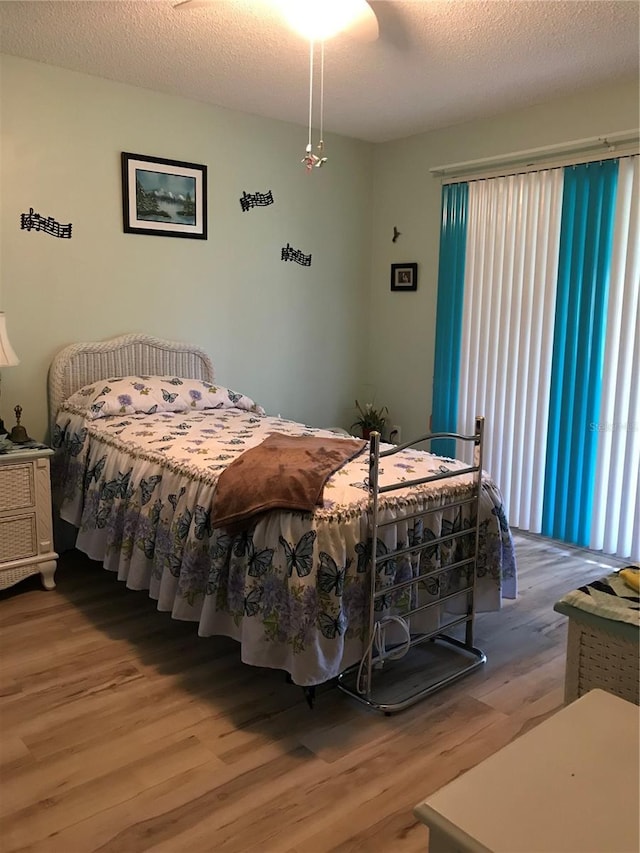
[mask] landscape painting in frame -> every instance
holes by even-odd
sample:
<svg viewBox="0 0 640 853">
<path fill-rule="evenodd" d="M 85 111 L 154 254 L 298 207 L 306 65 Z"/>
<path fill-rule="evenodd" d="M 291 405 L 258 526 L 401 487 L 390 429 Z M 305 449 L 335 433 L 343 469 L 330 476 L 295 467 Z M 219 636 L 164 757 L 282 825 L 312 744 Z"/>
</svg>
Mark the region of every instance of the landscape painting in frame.
<svg viewBox="0 0 640 853">
<path fill-rule="evenodd" d="M 207 167 L 202 165 L 122 152 L 123 209 L 124 232 L 131 233 L 200 239 L 207 239 Z"/>
</svg>

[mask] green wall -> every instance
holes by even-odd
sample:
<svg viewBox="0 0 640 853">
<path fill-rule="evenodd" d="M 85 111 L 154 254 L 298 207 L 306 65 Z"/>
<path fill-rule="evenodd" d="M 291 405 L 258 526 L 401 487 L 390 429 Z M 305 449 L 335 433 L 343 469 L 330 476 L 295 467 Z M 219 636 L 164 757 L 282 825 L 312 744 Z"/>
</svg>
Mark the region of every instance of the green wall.
<svg viewBox="0 0 640 853">
<path fill-rule="evenodd" d="M 0 409 L 10 423 L 15 402 L 24 406 L 23 421 L 35 439 L 46 435 L 46 374 L 51 358 L 62 345 L 137 331 L 198 343 L 212 355 L 220 382 L 259 399 L 268 411 L 317 425 L 349 425 L 354 418 L 353 397 L 388 406 L 405 439 L 426 431 L 431 408 L 441 184 L 428 170 L 437 166 L 636 128 L 640 125 L 638 80 L 624 81 L 509 113 L 376 146 L 327 134 L 328 166 L 308 175 L 300 163 L 306 141 L 306 129 L 7 56 L 0 56 L 0 309 L 6 311 L 11 340 L 22 361 L 18 367 L 3 369 Z M 209 239 L 204 241 L 124 234 L 122 229 L 120 151 L 205 163 L 209 170 Z M 30 209 L 74 226 L 72 240 L 20 230 L 20 214 Z M 419 263 L 418 292 L 390 292 L 390 263 L 411 261 Z M 275 205 L 242 213 L 238 200 L 243 192 L 273 190 Z M 310 269 L 280 261 L 280 250 L 287 242 L 313 257 Z M 396 243 L 391 242 L 394 224 L 403 233 Z"/>
<path fill-rule="evenodd" d="M 372 146 L 353 140 L 326 134 L 327 166 L 308 175 L 300 162 L 307 139 L 306 128 L 243 114 L 4 55 L 0 59 L 1 207 L 0 224 L 0 309 L 6 312 L 11 341 L 21 360 L 20 366 L 3 369 L 1 407 L 6 422 L 12 423 L 15 402 L 24 406 L 23 421 L 33 438 L 43 439 L 46 431 L 46 376 L 51 357 L 65 344 L 136 331 L 198 343 L 212 355 L 219 383 L 242 390 L 262 403 L 268 411 L 318 425 L 349 424 L 353 418 L 353 400 L 361 374 L 367 324 L 364 314 L 369 276 L 372 170 Z M 209 238 L 205 241 L 123 233 L 119 153 L 124 151 L 208 165 Z M 20 214 L 30 210 L 74 226 L 71 241 L 20 229 Z M 268 191 L 273 190 L 275 205 L 243 212 L 239 203 L 242 192 Z M 313 257 L 310 268 L 281 260 L 281 249 L 288 243 Z"/>
<path fill-rule="evenodd" d="M 637 79 L 584 91 L 574 96 L 551 101 L 535 106 L 377 146 L 374 151 L 374 218 L 372 235 L 371 316 L 367 368 L 363 381 L 375 385 L 376 401 L 389 406 L 392 421 L 401 425 L 403 438 L 411 438 L 428 430 L 431 405 L 440 219 L 441 180 L 432 176 L 428 170 L 438 166 L 488 157 L 639 128 L 639 88 Z M 390 263 L 418 261 L 418 292 L 390 292 Z M 395 244 L 391 241 L 394 224 L 402 233 Z"/>
</svg>

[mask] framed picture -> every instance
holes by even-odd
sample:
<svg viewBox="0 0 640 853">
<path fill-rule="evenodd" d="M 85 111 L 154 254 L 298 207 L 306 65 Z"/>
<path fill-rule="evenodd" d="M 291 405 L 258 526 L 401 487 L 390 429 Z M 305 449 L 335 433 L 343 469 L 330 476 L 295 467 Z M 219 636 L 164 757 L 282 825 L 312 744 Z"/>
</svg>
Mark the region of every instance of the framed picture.
<svg viewBox="0 0 640 853">
<path fill-rule="evenodd" d="M 207 239 L 207 166 L 196 164 L 123 152 L 121 156 L 122 174 L 124 232 L 151 235 L 203 239 Z"/>
<path fill-rule="evenodd" d="M 391 265 L 391 291 L 413 291 L 417 290 L 417 263 L 397 263 Z"/>
</svg>

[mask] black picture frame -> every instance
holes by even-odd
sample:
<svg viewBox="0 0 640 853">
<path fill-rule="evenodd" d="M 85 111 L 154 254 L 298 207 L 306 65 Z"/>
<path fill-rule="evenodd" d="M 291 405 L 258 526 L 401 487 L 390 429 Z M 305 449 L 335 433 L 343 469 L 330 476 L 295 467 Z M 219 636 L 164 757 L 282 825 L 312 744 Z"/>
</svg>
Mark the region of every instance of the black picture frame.
<svg viewBox="0 0 640 853">
<path fill-rule="evenodd" d="M 128 233 L 207 240 L 207 166 L 199 164 L 125 152 L 121 152 L 123 220 L 124 233 Z"/>
<path fill-rule="evenodd" d="M 418 265 L 413 261 L 408 263 L 397 263 L 391 264 L 391 291 L 417 291 L 418 276 L 417 269 Z"/>
</svg>

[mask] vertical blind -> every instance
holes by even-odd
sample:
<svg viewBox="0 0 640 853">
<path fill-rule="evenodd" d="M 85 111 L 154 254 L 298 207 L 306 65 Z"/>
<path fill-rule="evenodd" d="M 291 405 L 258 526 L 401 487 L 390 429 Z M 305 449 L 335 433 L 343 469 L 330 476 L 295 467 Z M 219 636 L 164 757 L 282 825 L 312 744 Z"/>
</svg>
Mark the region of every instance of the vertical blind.
<svg viewBox="0 0 640 853">
<path fill-rule="evenodd" d="M 589 547 L 640 560 L 640 225 L 640 158 L 622 158 L 619 166 L 610 271 L 609 293 L 603 367 L 604 378 L 599 418 L 594 426 L 598 439 L 595 485 L 596 498 L 591 524 Z"/>
<path fill-rule="evenodd" d="M 442 391 L 433 402 L 432 417 L 434 423 L 455 423 L 457 409 L 459 358 L 461 342 L 461 323 L 465 268 L 466 217 L 468 202 L 468 188 L 466 183 L 443 186 L 439 269 L 439 281 L 446 280 L 447 286 L 438 288 L 437 315 L 440 346 L 436 346 L 434 365 L 434 381 Z M 445 456 L 455 456 L 455 443 L 449 440 L 433 441 L 432 451 Z"/>
<path fill-rule="evenodd" d="M 640 467 L 639 321 L 638 192 L 638 156 L 605 161 L 456 184 L 455 205 L 450 187 L 443 187 L 442 238 L 447 240 L 447 252 L 440 257 L 436 352 L 432 425 L 436 431 L 470 431 L 477 413 L 486 416 L 486 468 L 501 488 L 511 525 L 626 557 L 640 558 L 640 514 L 638 510 Z"/>
</svg>

